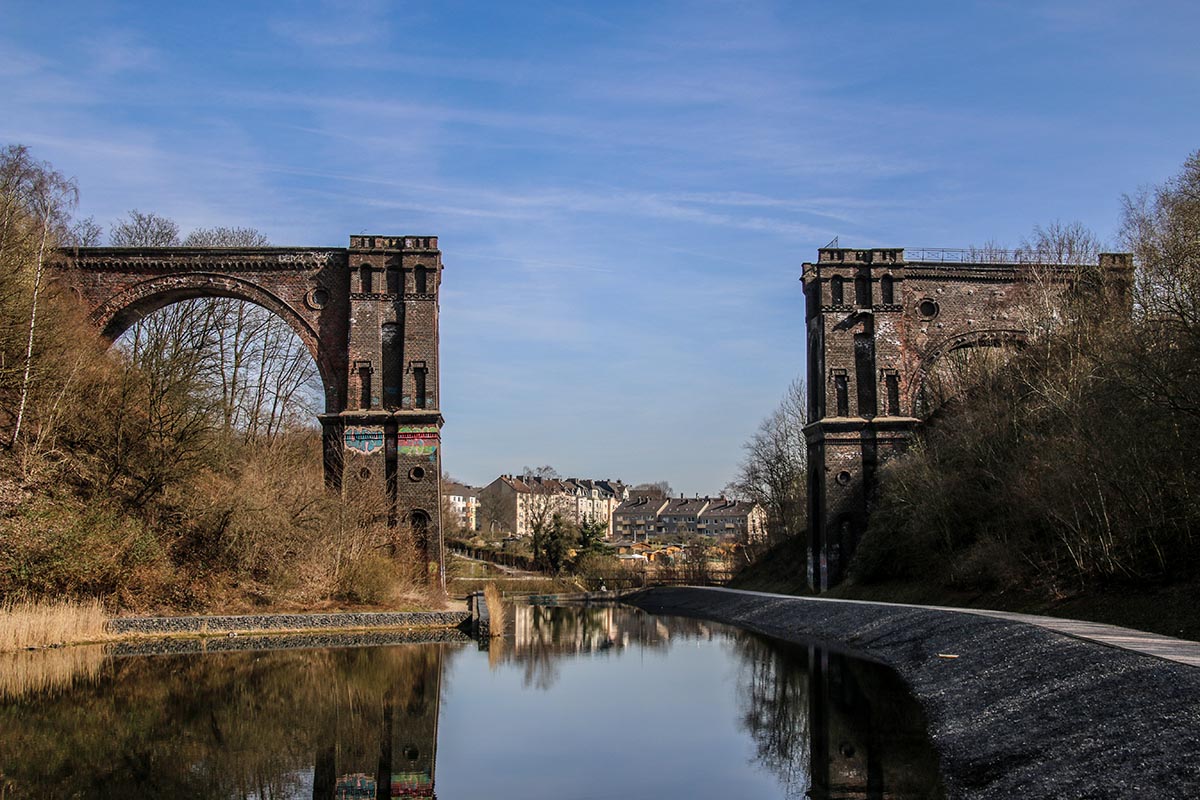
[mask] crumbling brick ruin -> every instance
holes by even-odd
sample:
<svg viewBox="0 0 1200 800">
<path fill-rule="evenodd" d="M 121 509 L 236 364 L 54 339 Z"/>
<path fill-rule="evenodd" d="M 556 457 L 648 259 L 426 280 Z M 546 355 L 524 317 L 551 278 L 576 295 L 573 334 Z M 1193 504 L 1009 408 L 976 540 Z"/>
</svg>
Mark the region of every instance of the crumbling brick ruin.
<svg viewBox="0 0 1200 800">
<path fill-rule="evenodd" d="M 815 590 L 824 590 L 840 582 L 868 521 L 878 465 L 905 448 L 931 407 L 930 395 L 946 388 L 938 383 L 947 365 L 979 349 L 1020 346 L 1044 312 L 1036 301 L 1046 285 L 1030 278 L 1035 273 L 1064 288 L 1084 265 L 1056 265 L 1045 270 L 1016 254 L 999 251 L 915 251 L 908 258 L 903 248 L 868 249 L 822 248 L 816 262 L 803 264 L 807 328 L 808 446 L 808 583 Z M 1099 273 L 1119 286 L 1128 286 L 1133 261 L 1128 254 L 1100 254 Z"/>
<path fill-rule="evenodd" d="M 76 248 L 59 251 L 52 264 L 58 282 L 83 302 L 89 319 L 110 343 L 137 320 L 172 303 L 198 297 L 230 297 L 258 304 L 286 320 L 315 359 L 324 388 L 325 411 L 320 415 L 326 483 L 351 498 L 385 498 L 392 523 L 411 526 L 419 547 L 426 555 L 431 579 L 443 581 L 440 482 L 441 475 L 438 311 L 442 264 L 436 236 L 351 236 L 349 248 Z"/>
</svg>

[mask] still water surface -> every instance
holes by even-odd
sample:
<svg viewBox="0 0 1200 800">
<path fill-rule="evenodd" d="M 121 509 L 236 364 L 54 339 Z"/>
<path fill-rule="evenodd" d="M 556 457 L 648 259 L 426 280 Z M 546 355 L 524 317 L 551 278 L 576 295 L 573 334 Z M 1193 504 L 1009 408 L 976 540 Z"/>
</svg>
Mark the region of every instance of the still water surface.
<svg viewBox="0 0 1200 800">
<path fill-rule="evenodd" d="M 893 673 L 877 665 L 700 621 L 651 616 L 627 607 L 517 607 L 508 636 L 483 651 L 473 642 L 122 657 L 75 649 L 0 658 L 0 798 L 377 798 L 712 798 L 941 798 L 942 792 L 920 710 Z"/>
</svg>

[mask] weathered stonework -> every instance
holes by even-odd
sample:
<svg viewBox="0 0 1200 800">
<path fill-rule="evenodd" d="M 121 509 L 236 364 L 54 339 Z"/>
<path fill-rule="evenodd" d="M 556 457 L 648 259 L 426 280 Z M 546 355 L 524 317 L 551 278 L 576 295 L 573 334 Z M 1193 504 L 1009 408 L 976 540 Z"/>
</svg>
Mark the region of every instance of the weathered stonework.
<svg viewBox="0 0 1200 800">
<path fill-rule="evenodd" d="M 440 441 L 438 296 L 442 266 L 436 236 L 351 236 L 349 248 L 77 248 L 60 250 L 51 262 L 58 281 L 84 304 L 89 320 L 111 342 L 139 319 L 174 302 L 200 297 L 230 297 L 258 304 L 284 319 L 303 341 L 316 362 L 324 388 L 325 410 L 321 416 L 326 483 L 363 503 L 378 503 L 393 525 L 411 527 L 433 580 L 444 583 L 440 510 Z"/>
<path fill-rule="evenodd" d="M 1045 312 L 1043 302 L 1070 285 L 1080 270 L 1096 267 L 1035 265 L 1009 253 L 942 251 L 908 261 L 902 248 L 862 249 L 822 248 L 815 263 L 804 263 L 803 279 L 806 300 L 808 384 L 808 578 L 811 588 L 822 591 L 840 581 L 869 517 L 877 467 L 891 455 L 904 449 L 926 414 L 923 402 L 931 376 L 949 355 L 974 349 L 1020 345 Z M 1101 254 L 1098 272 L 1114 286 L 1127 286 L 1133 264 L 1128 254 Z"/>
</svg>

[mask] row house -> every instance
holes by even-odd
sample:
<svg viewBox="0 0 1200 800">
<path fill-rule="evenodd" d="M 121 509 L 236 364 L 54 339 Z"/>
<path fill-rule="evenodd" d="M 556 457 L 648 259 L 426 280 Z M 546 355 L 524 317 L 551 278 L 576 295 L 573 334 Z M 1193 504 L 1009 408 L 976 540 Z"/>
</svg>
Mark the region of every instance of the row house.
<svg viewBox="0 0 1200 800">
<path fill-rule="evenodd" d="M 617 508 L 613 516 L 613 528 L 617 539 L 646 542 L 650 537 L 678 540 L 702 535 L 715 537 L 729 541 L 752 542 L 766 538 L 766 512 L 758 503 L 729 499 L 722 497 L 668 498 L 638 497 L 627 501 Z"/>
<path fill-rule="evenodd" d="M 538 518 L 557 513 L 564 519 L 578 525 L 588 521 L 601 521 L 605 523 L 607 536 L 612 537 L 612 514 L 628 496 L 628 488 L 620 481 L 571 478 L 545 478 L 537 476 L 502 475 L 480 491 L 480 505 L 483 525 L 493 532 L 509 531 L 519 537 L 530 536 Z"/>
</svg>

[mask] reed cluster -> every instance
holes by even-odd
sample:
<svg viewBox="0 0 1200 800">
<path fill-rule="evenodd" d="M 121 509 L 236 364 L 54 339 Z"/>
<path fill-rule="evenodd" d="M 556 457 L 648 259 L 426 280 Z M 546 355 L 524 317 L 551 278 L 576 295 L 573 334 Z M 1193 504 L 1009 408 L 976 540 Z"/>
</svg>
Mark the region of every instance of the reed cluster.
<svg viewBox="0 0 1200 800">
<path fill-rule="evenodd" d="M 29 648 L 100 641 L 107 638 L 106 624 L 107 618 L 99 600 L 64 601 L 30 600 L 26 601 L 6 601 L 0 604 L 0 651 L 24 650 Z"/>
<path fill-rule="evenodd" d="M 98 679 L 106 659 L 103 645 L 85 646 L 46 650 L 0 653 L 0 701 L 12 700 L 27 696 L 40 695 L 50 692 L 69 689 L 83 683 L 92 683 Z"/>
<path fill-rule="evenodd" d="M 493 583 L 488 583 L 484 589 L 484 597 L 488 608 L 491 637 L 503 637 L 506 626 L 505 609 L 500 589 Z"/>
</svg>

